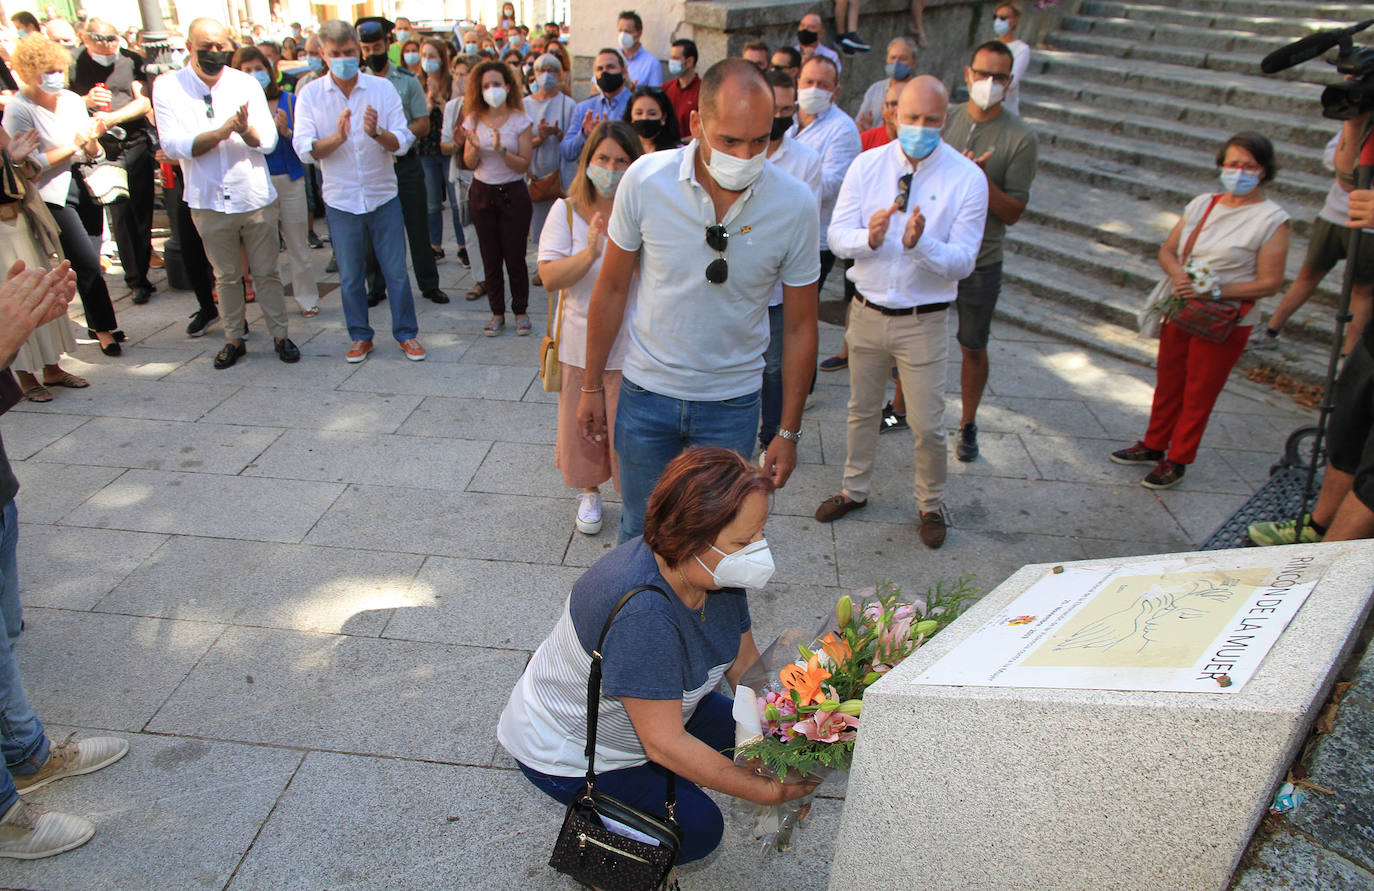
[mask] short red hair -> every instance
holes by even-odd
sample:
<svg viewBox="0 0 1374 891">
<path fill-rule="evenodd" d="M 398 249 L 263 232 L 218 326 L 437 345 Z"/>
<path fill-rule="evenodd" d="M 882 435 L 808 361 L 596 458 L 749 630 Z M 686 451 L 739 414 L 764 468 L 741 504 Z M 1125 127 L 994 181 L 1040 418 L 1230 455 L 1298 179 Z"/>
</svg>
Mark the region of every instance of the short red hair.
<svg viewBox="0 0 1374 891">
<path fill-rule="evenodd" d="M 651 494 L 645 515 L 643 536 L 645 543 L 671 566 L 676 566 L 714 543 L 720 532 L 736 518 L 746 499 L 754 493 L 770 494 L 774 488 L 771 478 L 736 451 L 718 447 L 688 448 L 668 464 Z"/>
</svg>

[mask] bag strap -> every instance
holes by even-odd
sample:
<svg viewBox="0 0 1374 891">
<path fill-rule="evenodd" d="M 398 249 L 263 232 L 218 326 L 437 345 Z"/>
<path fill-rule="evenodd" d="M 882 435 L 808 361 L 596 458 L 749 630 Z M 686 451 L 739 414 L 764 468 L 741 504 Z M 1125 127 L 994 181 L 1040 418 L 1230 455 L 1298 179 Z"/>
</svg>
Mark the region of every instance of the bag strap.
<svg viewBox="0 0 1374 891">
<path fill-rule="evenodd" d="M 1180 256 L 1180 263 L 1185 262 L 1191 254 L 1201 230 L 1212 210 L 1222 198 L 1222 194 L 1215 194 L 1211 199 L 1201 218 L 1189 237 Z"/>
<path fill-rule="evenodd" d="M 566 289 L 560 289 L 557 294 L 557 323 L 554 322 L 554 303 L 549 304 L 549 319 L 545 334 L 557 344 L 558 336 L 554 331 L 561 332 L 561 318 L 563 302 Z M 571 200 L 565 197 L 563 201 L 567 212 L 570 244 L 572 235 L 573 215 Z"/>
<path fill-rule="evenodd" d="M 602 673 L 602 648 L 614 620 L 623 607 L 636 595 L 647 590 L 655 591 L 668 600 L 669 595 L 656 585 L 642 585 L 629 590 L 619 601 L 607 617 L 592 656 L 588 682 L 587 705 L 587 741 L 585 753 L 588 761 L 586 794 L 590 793 L 594 787 L 595 777 L 594 764 Z M 675 787 L 675 774 L 666 768 L 666 804 L 669 817 L 675 822 L 674 812 L 676 800 Z"/>
</svg>

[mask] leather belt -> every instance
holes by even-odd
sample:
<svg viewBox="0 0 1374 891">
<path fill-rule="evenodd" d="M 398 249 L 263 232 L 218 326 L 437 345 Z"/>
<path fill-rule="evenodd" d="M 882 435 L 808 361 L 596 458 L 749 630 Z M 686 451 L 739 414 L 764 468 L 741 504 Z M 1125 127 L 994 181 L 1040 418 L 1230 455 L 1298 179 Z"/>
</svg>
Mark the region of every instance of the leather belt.
<svg viewBox="0 0 1374 891">
<path fill-rule="evenodd" d="M 873 303 L 865 298 L 860 294 L 856 294 L 854 299 L 860 303 L 887 316 L 906 316 L 914 314 L 925 314 L 947 310 L 951 303 L 949 302 L 925 304 L 914 307 L 894 308 Z"/>
</svg>

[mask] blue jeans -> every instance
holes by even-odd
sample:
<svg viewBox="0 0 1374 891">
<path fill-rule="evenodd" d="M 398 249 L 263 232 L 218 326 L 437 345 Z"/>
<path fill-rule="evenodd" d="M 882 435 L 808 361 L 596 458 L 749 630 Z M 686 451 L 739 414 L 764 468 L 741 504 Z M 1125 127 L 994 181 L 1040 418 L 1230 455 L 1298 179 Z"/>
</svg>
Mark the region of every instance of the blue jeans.
<svg viewBox="0 0 1374 891">
<path fill-rule="evenodd" d="M 719 844 L 723 834 L 723 817 L 717 805 L 695 784 L 678 777 L 676 781 L 676 816 L 683 838 L 677 864 L 689 863 L 707 857 Z M 640 766 L 597 774 L 596 786 L 598 790 L 645 811 L 663 816 L 665 810 L 667 770 L 652 762 Z M 686 731 L 722 753 L 734 746 L 734 721 L 731 714 L 733 700 L 713 691 L 704 698 L 686 724 Z M 585 776 L 567 777 L 545 775 L 517 761 L 523 773 L 536 787 L 564 805 L 569 804 L 586 786 Z"/>
<path fill-rule="evenodd" d="M 0 744 L 7 770 L 0 773 L 0 816 L 8 811 L 18 798 L 11 774 L 33 774 L 47 760 L 49 744 L 41 722 L 30 707 L 23 688 L 15 655 L 15 646 L 22 627 L 22 608 L 19 598 L 17 567 L 17 507 L 11 499 L 0 512 L 0 618 L 3 622 L 3 636 L 0 640 Z"/>
<path fill-rule="evenodd" d="M 462 227 L 458 223 L 458 213 L 456 197 L 453 185 L 447 178 L 452 159 L 442 155 L 420 155 L 419 159 L 425 176 L 429 236 L 431 245 L 443 247 L 443 203 L 447 197 L 453 211 L 454 223 L 457 244 L 460 248 L 466 244 Z"/>
<path fill-rule="evenodd" d="M 622 505 L 618 539 L 621 544 L 642 533 L 647 501 L 666 465 L 686 448 L 693 446 L 718 446 L 732 449 L 747 457 L 751 454 L 759 423 L 760 391 L 723 401 L 688 401 L 652 393 L 625 377 L 622 382 L 615 423 L 615 447 L 619 458 Z"/>
<path fill-rule="evenodd" d="M 370 213 L 352 214 L 327 205 L 326 212 L 340 277 L 341 301 L 350 338 L 355 341 L 372 341 L 375 334 L 368 320 L 366 273 L 366 253 L 370 241 L 385 281 L 392 321 L 392 335 L 399 343 L 417 336 L 418 328 L 408 270 L 403 215 L 399 198 L 393 198 Z"/>
<path fill-rule="evenodd" d="M 775 435 L 780 424 L 782 401 L 783 305 L 769 306 L 770 341 L 764 355 L 765 367 L 763 374 L 761 409 L 761 419 L 758 437 L 761 448 L 765 450 Z"/>
</svg>

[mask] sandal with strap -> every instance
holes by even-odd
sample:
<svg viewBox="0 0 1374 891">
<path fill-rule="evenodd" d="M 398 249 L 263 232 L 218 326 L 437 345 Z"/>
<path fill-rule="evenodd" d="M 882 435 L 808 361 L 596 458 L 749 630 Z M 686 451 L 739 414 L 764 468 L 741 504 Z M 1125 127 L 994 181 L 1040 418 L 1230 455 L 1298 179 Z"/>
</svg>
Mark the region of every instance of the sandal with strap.
<svg viewBox="0 0 1374 891">
<path fill-rule="evenodd" d="M 490 322 L 484 327 L 483 332 L 484 336 L 491 337 L 498 336 L 505 327 L 505 323 L 503 319 L 501 320 L 494 320 Z"/>
<path fill-rule="evenodd" d="M 28 401 L 36 403 L 48 403 L 53 401 L 53 394 L 44 386 L 39 384 L 24 391 L 23 395 Z"/>
<path fill-rule="evenodd" d="M 487 295 L 487 290 L 484 282 L 478 282 L 472 289 L 467 292 L 465 296 L 467 301 L 474 301 Z"/>
<path fill-rule="evenodd" d="M 62 375 L 55 380 L 43 380 L 43 386 L 48 387 L 61 387 L 75 389 L 80 389 L 89 387 L 89 382 L 85 379 L 75 375 L 69 372 L 63 371 Z"/>
</svg>

